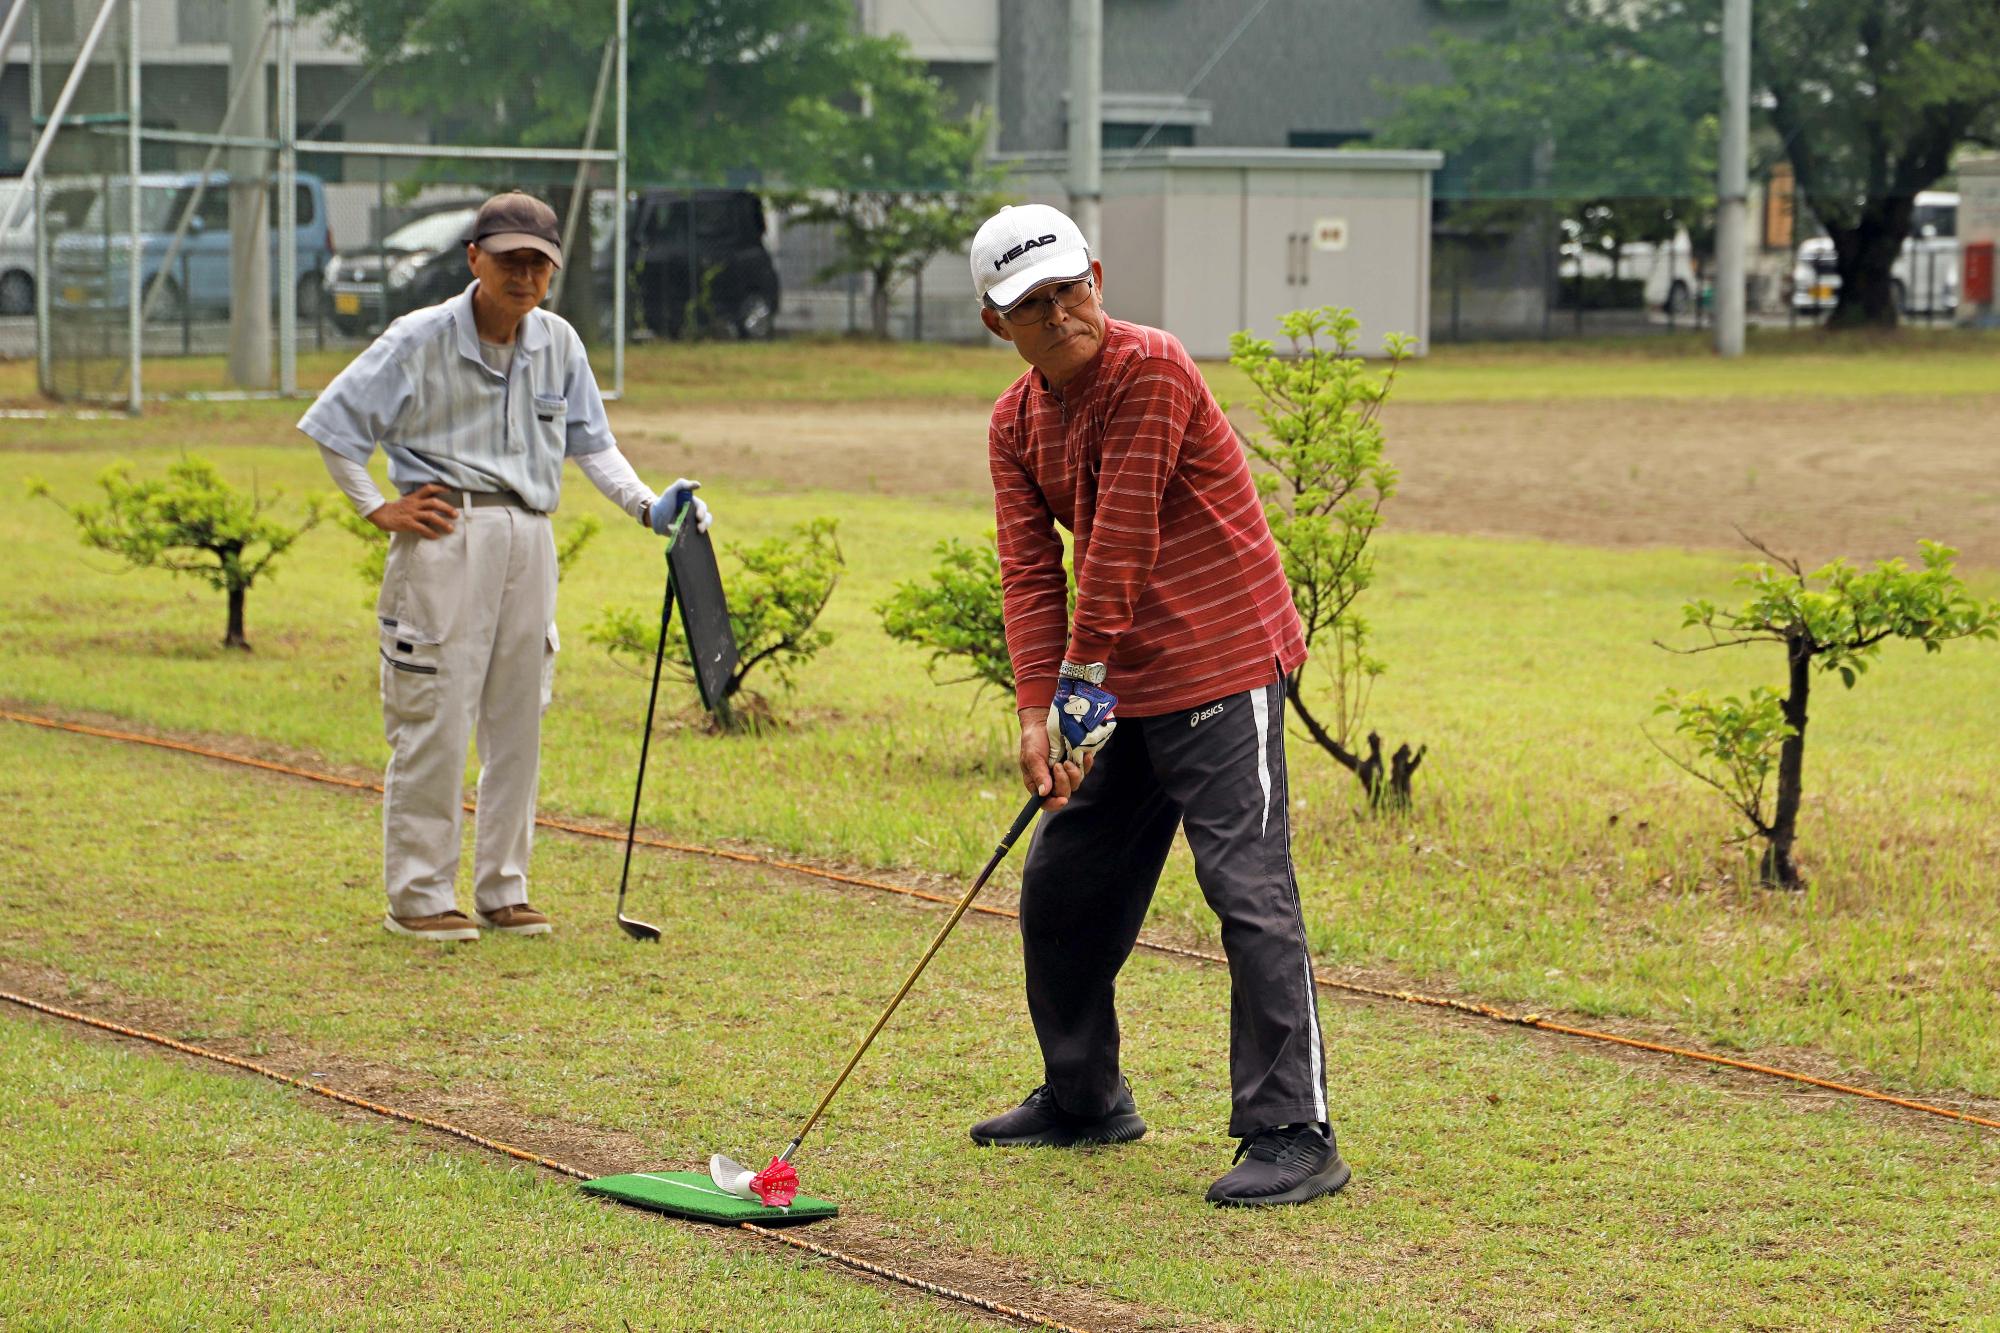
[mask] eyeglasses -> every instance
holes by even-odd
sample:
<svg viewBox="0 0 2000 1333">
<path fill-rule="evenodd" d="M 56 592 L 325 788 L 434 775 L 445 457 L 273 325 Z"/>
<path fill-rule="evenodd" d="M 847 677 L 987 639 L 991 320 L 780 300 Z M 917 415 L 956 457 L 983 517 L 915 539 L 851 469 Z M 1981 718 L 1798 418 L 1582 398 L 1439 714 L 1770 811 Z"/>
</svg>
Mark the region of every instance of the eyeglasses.
<svg viewBox="0 0 2000 1333">
<path fill-rule="evenodd" d="M 1094 287 L 1093 279 L 1086 277 L 1045 288 L 1042 294 L 1026 299 L 1001 314 L 1002 318 L 1012 325 L 1025 327 L 1044 322 L 1052 315 L 1057 304 L 1065 310 L 1078 309 L 1090 296 Z"/>
</svg>

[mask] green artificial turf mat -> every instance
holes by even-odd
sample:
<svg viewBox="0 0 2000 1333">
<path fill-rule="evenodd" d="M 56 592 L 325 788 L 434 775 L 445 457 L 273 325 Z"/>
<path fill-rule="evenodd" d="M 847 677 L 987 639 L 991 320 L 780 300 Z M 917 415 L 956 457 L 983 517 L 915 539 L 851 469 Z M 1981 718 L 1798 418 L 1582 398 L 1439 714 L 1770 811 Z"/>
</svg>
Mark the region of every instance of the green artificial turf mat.
<svg viewBox="0 0 2000 1333">
<path fill-rule="evenodd" d="M 652 1173 L 631 1173 L 598 1178 L 580 1186 L 586 1192 L 641 1207 L 698 1220 L 730 1225 L 745 1222 L 774 1225 L 804 1222 L 835 1216 L 839 1208 L 832 1202 L 801 1194 L 788 1207 L 767 1207 L 755 1201 L 744 1200 L 718 1189 L 706 1174 L 694 1172 L 673 1171 Z"/>
</svg>

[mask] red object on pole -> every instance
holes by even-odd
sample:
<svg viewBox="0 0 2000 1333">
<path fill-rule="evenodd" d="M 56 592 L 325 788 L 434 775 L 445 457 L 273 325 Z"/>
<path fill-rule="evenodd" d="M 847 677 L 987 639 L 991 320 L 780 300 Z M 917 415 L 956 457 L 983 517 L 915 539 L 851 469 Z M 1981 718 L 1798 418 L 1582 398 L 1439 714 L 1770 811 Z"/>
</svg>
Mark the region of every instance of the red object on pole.
<svg viewBox="0 0 2000 1333">
<path fill-rule="evenodd" d="M 1990 241 L 1967 244 L 1964 254 L 1963 297 L 1969 304 L 1986 306 L 1994 303 L 1994 285 L 1995 243 Z"/>
<path fill-rule="evenodd" d="M 792 1203 L 798 1194 L 799 1184 L 796 1169 L 780 1158 L 774 1157 L 766 1168 L 752 1177 L 750 1185 L 765 1207 L 785 1207 Z"/>
</svg>

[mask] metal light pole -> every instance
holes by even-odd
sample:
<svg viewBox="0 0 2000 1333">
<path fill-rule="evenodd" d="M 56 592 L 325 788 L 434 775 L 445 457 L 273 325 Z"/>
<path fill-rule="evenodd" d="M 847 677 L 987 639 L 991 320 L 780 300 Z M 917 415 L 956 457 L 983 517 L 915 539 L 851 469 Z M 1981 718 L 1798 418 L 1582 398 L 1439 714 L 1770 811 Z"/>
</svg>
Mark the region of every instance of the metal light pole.
<svg viewBox="0 0 2000 1333">
<path fill-rule="evenodd" d="M 227 153 L 230 242 L 230 347 L 228 365 L 230 382 L 239 388 L 262 389 L 270 387 L 272 375 L 271 318 L 271 243 L 268 200 L 269 153 L 258 147 L 231 147 Z M 232 78 L 242 79 L 254 63 L 257 72 L 244 82 L 245 93 L 234 118 L 224 123 L 224 135 L 263 140 L 270 135 L 268 96 L 262 70 L 263 41 L 267 18 L 263 0 L 230 0 L 228 27 Z M 181 293 L 183 304 L 192 300 L 192 292 Z"/>
<path fill-rule="evenodd" d="M 1716 310 L 1716 349 L 1719 355 L 1733 358 L 1743 355 L 1745 337 L 1746 253 L 1748 241 L 1747 174 L 1752 0 L 1725 0 L 1723 16 L 1723 96 L 1718 187 Z"/>
<path fill-rule="evenodd" d="M 1101 158 L 1102 0 L 1069 0 L 1070 73 L 1068 138 L 1069 212 L 1095 255 L 1100 248 Z"/>
</svg>

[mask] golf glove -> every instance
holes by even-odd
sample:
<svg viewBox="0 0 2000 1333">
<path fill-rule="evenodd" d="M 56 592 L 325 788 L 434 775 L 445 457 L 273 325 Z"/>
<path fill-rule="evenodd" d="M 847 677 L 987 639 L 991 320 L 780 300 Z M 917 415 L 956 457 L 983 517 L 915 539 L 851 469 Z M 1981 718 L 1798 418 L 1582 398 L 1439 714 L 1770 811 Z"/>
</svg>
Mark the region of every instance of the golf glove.
<svg viewBox="0 0 2000 1333">
<path fill-rule="evenodd" d="M 1060 681 L 1051 703 L 1047 721 L 1051 763 L 1072 762 L 1097 751 L 1109 740 L 1116 726 L 1114 713 L 1117 698 L 1100 686 L 1079 680 L 1065 678 Z"/>
<path fill-rule="evenodd" d="M 682 478 L 677 480 L 652 502 L 648 515 L 649 525 L 655 533 L 664 536 L 670 532 L 674 520 L 685 506 L 692 505 L 694 525 L 698 531 L 707 532 L 711 522 L 711 515 L 707 505 L 693 493 L 699 489 L 701 482 Z"/>
</svg>

